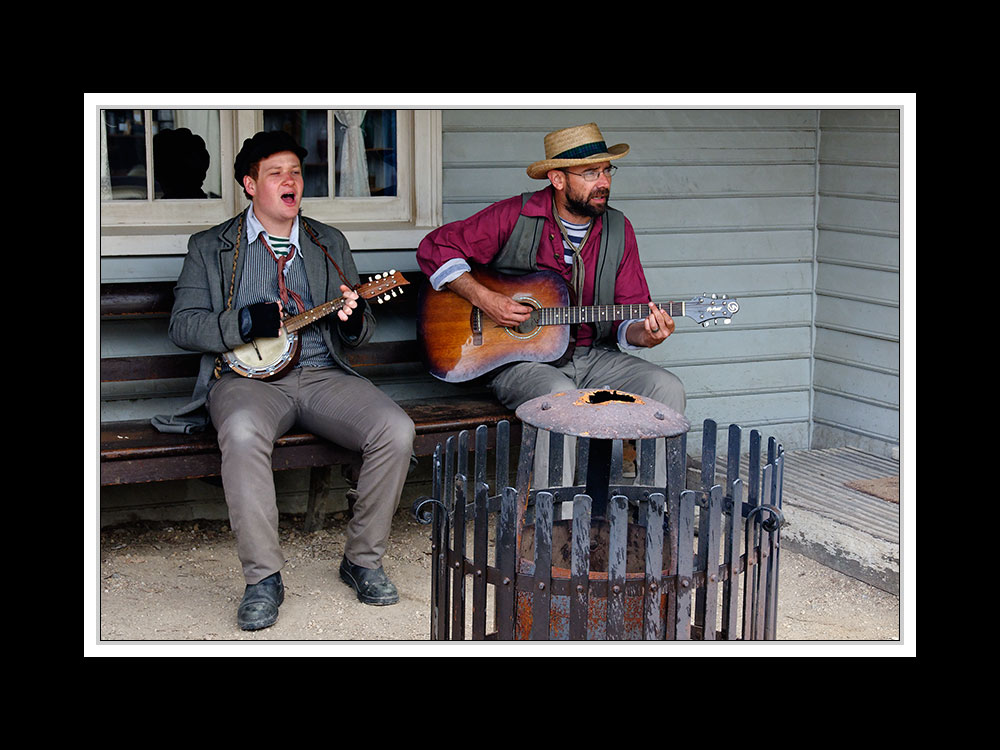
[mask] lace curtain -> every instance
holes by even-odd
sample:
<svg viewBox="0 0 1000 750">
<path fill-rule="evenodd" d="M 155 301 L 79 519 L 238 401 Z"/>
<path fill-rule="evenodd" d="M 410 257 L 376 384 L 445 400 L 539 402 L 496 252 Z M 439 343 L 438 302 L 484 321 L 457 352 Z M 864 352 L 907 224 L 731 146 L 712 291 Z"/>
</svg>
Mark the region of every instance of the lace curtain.
<svg viewBox="0 0 1000 750">
<path fill-rule="evenodd" d="M 107 126 L 104 120 L 105 114 L 102 110 L 102 120 L 100 128 L 100 165 L 101 169 L 100 176 L 100 200 L 105 201 L 112 200 L 112 191 L 108 158 L 107 133 Z"/>
<path fill-rule="evenodd" d="M 365 153 L 364 139 L 361 127 L 367 110 L 334 110 L 335 117 L 346 129 L 338 164 L 340 180 L 337 196 L 370 196 L 367 161 Z"/>
</svg>

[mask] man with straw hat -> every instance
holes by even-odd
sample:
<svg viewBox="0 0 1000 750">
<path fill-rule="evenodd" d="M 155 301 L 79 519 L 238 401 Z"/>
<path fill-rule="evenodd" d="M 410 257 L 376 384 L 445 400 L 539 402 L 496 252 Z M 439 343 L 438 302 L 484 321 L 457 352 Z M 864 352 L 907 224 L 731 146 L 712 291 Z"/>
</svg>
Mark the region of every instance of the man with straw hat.
<svg viewBox="0 0 1000 750">
<path fill-rule="evenodd" d="M 417 261 L 435 290 L 447 289 L 463 297 L 500 325 L 514 327 L 528 319 L 533 309 L 483 285 L 469 274 L 475 264 L 505 273 L 520 274 L 546 269 L 559 273 L 567 282 L 575 305 L 648 304 L 649 314 L 645 319 L 574 324 L 570 351 L 557 363 L 524 362 L 511 365 L 492 375 L 488 384 L 500 401 L 511 409 L 537 396 L 569 389 L 609 387 L 656 399 L 683 415 L 686 404 L 685 387 L 674 374 L 627 352 L 658 346 L 674 332 L 674 320 L 652 303 L 640 260 L 634 230 L 624 214 L 609 206 L 611 179 L 617 167 L 610 163 L 630 153 L 628 144 L 607 145 L 598 125 L 592 123 L 551 132 L 544 138 L 545 158 L 527 167 L 528 177 L 550 182 L 543 189 L 497 202 L 463 221 L 446 224 L 427 235 L 418 246 Z M 657 459 L 657 482 L 664 477 L 663 460 Z M 572 471 L 571 448 L 567 439 L 567 473 Z M 541 444 L 537 456 L 548 454 Z"/>
</svg>

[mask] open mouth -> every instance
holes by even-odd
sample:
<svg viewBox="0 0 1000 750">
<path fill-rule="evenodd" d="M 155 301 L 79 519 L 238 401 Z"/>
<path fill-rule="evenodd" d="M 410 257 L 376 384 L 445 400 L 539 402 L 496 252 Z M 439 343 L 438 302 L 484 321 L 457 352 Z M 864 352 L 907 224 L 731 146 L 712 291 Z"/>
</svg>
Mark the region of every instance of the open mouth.
<svg viewBox="0 0 1000 750">
<path fill-rule="evenodd" d="M 281 200 L 285 205 L 292 206 L 295 204 L 296 198 L 294 193 L 289 192 L 287 193 L 283 193 L 280 197 Z"/>
</svg>

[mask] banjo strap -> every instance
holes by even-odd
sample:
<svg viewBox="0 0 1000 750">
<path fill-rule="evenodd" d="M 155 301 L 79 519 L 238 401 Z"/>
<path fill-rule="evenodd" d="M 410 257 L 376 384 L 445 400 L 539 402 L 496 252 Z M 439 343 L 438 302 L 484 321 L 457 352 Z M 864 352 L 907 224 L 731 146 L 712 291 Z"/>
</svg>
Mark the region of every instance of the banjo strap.
<svg viewBox="0 0 1000 750">
<path fill-rule="evenodd" d="M 230 283 L 229 291 L 226 306 L 226 311 L 231 310 L 234 297 L 236 272 L 239 255 L 243 224 L 245 213 L 241 213 L 239 220 Z M 213 376 L 216 380 L 221 376 L 222 362 L 221 356 L 217 355 L 215 359 L 215 363 L 213 371 Z"/>
</svg>

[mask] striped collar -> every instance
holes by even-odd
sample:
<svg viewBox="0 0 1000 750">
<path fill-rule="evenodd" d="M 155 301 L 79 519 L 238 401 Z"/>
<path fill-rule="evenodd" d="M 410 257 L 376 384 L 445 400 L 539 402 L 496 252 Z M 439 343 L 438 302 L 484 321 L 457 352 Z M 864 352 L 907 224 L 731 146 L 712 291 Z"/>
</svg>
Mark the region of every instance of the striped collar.
<svg viewBox="0 0 1000 750">
<path fill-rule="evenodd" d="M 266 230 L 255 216 L 253 209 L 253 205 L 251 204 L 248 211 L 247 218 L 247 240 L 248 244 L 254 242 L 260 234 L 264 234 L 266 238 L 269 236 Z M 290 246 L 294 246 L 298 251 L 297 255 L 302 255 L 303 249 L 299 241 L 299 217 L 296 215 L 289 237 Z"/>
</svg>

